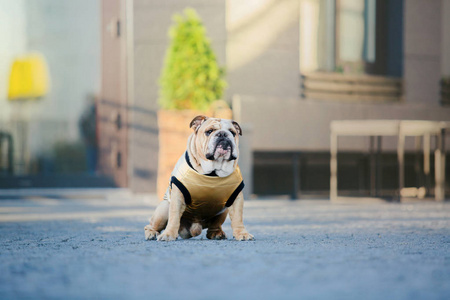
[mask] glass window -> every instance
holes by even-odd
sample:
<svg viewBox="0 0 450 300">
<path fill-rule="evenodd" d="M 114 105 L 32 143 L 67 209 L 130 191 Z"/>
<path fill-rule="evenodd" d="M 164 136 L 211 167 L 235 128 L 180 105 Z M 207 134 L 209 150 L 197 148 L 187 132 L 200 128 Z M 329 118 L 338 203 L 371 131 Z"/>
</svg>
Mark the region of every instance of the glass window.
<svg viewBox="0 0 450 300">
<path fill-rule="evenodd" d="M 334 71 L 335 65 L 335 0 L 302 0 L 300 3 L 300 68 L 302 72 L 308 72 L 317 70 L 330 71 Z"/>
<path fill-rule="evenodd" d="M 88 182 L 97 175 L 97 151 L 95 99 L 99 95 L 101 79 L 100 69 L 101 65 L 100 2 L 91 0 L 73 1 L 44 0 L 40 1 L 18 1 L 0 0 L 0 32 L 3 38 L 0 48 L 0 188 L 9 183 L 9 187 L 49 186 L 62 184 L 73 186 L 76 180 Z M 14 84 L 13 76 L 19 84 L 12 94 L 10 89 Z M 63 178 L 68 179 L 61 184 Z"/>
<path fill-rule="evenodd" d="M 401 76 L 402 70 L 402 27 L 401 22 L 403 14 L 403 1 L 365 0 L 302 0 L 300 6 L 300 69 L 302 73 L 313 71 L 320 71 L 350 73 L 360 73 Z M 395 69 L 389 67 L 395 65 Z"/>
<path fill-rule="evenodd" d="M 361 61 L 366 61 L 375 62 L 375 4 L 376 0 L 367 0 L 363 1 L 359 0 L 341 0 L 338 12 L 338 26 L 339 60 L 344 61 L 356 62 Z"/>
</svg>

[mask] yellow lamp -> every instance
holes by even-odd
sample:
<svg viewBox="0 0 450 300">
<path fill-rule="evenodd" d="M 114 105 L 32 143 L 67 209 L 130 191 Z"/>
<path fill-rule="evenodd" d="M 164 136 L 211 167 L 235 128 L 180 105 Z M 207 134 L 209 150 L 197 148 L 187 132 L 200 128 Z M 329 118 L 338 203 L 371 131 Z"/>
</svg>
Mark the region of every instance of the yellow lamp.
<svg viewBox="0 0 450 300">
<path fill-rule="evenodd" d="M 47 65 L 45 59 L 42 55 L 35 53 L 19 58 L 15 59 L 12 65 L 11 70 L 9 83 L 8 98 L 11 100 L 26 99 L 42 97 L 48 93 L 49 87 L 49 79 Z"/>
</svg>

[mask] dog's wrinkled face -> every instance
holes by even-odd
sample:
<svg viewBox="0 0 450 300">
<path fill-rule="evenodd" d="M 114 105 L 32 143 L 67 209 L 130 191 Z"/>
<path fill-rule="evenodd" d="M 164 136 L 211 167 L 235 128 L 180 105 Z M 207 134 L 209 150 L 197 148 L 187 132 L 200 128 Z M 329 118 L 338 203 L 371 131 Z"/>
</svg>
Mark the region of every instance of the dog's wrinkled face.
<svg viewBox="0 0 450 300">
<path fill-rule="evenodd" d="M 192 120 L 190 126 L 195 132 L 196 137 L 195 142 L 196 151 L 201 157 L 203 159 L 214 161 L 230 161 L 235 160 L 239 157 L 238 140 L 238 136 L 242 134 L 242 130 L 237 122 L 230 120 L 214 118 L 208 118 L 204 116 L 198 116 Z"/>
</svg>

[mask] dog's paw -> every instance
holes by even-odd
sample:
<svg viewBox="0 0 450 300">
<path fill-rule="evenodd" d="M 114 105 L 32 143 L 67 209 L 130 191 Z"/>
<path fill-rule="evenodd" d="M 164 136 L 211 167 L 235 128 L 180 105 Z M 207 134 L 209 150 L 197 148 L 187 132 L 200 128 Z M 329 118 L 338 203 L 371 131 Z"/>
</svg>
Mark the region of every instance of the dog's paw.
<svg viewBox="0 0 450 300">
<path fill-rule="evenodd" d="M 177 239 L 178 235 L 179 234 L 173 234 L 169 232 L 166 231 L 157 237 L 157 241 L 175 241 Z"/>
<path fill-rule="evenodd" d="M 227 239 L 225 232 L 224 232 L 221 230 L 217 231 L 208 231 L 206 237 L 209 239 L 218 240 Z"/>
<path fill-rule="evenodd" d="M 245 231 L 243 232 L 242 232 L 234 234 L 234 236 L 235 240 L 240 241 L 250 241 L 254 240 L 254 236 L 249 233 Z"/>
<path fill-rule="evenodd" d="M 145 233 L 145 240 L 154 240 L 158 237 L 157 236 L 159 233 L 153 229 L 150 225 L 148 225 L 144 227 Z"/>
</svg>

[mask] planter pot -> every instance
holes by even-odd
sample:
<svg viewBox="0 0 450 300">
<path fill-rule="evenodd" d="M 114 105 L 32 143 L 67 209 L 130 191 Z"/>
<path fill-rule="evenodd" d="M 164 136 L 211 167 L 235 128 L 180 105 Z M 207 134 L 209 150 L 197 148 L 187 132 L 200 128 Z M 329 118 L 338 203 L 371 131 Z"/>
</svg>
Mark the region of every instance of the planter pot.
<svg viewBox="0 0 450 300">
<path fill-rule="evenodd" d="M 159 141 L 158 173 L 157 182 L 157 195 L 161 201 L 170 181 L 170 175 L 176 163 L 180 157 L 186 150 L 187 140 L 192 131 L 188 126 L 195 116 L 205 113 L 191 110 L 183 110 L 179 111 L 173 110 L 160 110 L 158 113 Z"/>
<path fill-rule="evenodd" d="M 212 106 L 211 110 L 207 112 L 204 112 L 192 110 L 162 110 L 158 111 L 159 143 L 158 171 L 157 182 L 157 194 L 160 201 L 162 200 L 170 181 L 170 175 L 176 163 L 182 154 L 186 151 L 187 141 L 192 131 L 189 125 L 193 118 L 198 115 L 203 115 L 227 119 L 231 119 L 232 114 L 231 110 L 224 101 L 217 101 L 217 104 Z"/>
</svg>

